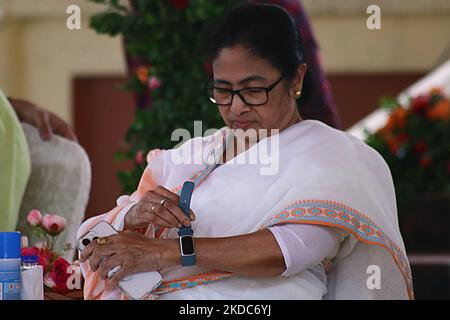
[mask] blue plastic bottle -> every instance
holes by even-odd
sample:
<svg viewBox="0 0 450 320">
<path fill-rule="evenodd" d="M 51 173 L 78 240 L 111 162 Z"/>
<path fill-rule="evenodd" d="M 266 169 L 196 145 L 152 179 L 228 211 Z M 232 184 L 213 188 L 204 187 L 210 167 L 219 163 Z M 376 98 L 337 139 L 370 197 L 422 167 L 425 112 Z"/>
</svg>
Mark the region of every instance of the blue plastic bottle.
<svg viewBox="0 0 450 320">
<path fill-rule="evenodd" d="M 20 300 L 21 271 L 21 236 L 20 232 L 0 232 L 0 300 Z"/>
</svg>

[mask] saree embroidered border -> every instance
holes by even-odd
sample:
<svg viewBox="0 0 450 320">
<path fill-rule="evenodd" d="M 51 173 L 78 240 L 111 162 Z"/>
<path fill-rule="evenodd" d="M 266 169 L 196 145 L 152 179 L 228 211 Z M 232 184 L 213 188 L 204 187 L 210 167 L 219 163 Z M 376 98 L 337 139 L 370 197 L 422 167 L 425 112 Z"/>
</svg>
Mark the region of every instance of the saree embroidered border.
<svg viewBox="0 0 450 320">
<path fill-rule="evenodd" d="M 323 200 L 301 200 L 292 203 L 287 206 L 271 220 L 266 223 L 263 227 L 267 227 L 282 223 L 304 223 L 331 226 L 341 228 L 349 232 L 362 242 L 383 247 L 391 254 L 397 266 L 398 266 L 405 281 L 410 299 L 414 299 L 413 285 L 410 267 L 405 256 L 397 245 L 390 239 L 385 234 L 378 225 L 373 222 L 365 215 L 350 207 L 338 202 Z"/>
</svg>

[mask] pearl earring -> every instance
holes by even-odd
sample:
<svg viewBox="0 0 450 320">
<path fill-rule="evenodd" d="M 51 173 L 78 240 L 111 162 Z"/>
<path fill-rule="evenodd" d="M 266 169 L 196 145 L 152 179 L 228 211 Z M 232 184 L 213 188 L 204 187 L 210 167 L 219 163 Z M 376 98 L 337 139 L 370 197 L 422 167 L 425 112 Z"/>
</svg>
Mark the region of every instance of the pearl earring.
<svg viewBox="0 0 450 320">
<path fill-rule="evenodd" d="M 301 91 L 299 91 L 295 92 L 296 99 L 297 97 L 298 99 L 301 95 Z"/>
</svg>

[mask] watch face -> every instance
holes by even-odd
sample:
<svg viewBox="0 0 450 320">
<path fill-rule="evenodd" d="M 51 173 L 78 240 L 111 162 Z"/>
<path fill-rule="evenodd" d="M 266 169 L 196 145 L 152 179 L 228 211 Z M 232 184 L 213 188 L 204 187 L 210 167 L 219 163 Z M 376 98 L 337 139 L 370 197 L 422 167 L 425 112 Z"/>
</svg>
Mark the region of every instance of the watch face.
<svg viewBox="0 0 450 320">
<path fill-rule="evenodd" d="M 194 253 L 194 249 L 193 240 L 191 236 L 182 236 L 180 239 L 181 243 L 182 253 L 184 255 L 193 255 Z"/>
</svg>

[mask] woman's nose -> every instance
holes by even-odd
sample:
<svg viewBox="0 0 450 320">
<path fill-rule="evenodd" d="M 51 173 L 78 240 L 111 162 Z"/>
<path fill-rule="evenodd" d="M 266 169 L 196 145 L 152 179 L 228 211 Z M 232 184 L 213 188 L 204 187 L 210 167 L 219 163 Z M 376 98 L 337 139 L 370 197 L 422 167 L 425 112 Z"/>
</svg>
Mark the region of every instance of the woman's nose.
<svg viewBox="0 0 450 320">
<path fill-rule="evenodd" d="M 233 99 L 232 103 L 230 107 L 230 111 L 233 113 L 238 115 L 242 113 L 250 110 L 250 106 L 245 103 L 241 98 L 240 96 L 236 94 Z"/>
</svg>

